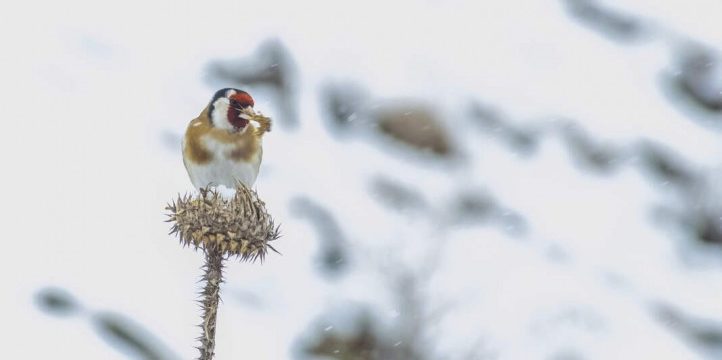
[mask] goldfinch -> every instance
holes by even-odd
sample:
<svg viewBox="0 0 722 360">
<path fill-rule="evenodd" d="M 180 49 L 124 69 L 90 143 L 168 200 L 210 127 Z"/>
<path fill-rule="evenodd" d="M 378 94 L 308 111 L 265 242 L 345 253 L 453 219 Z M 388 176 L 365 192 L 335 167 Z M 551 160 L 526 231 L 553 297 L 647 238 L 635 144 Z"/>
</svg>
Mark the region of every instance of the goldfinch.
<svg viewBox="0 0 722 360">
<path fill-rule="evenodd" d="M 270 131 L 271 120 L 253 111 L 254 100 L 247 92 L 232 88 L 224 88 L 216 92 L 210 102 L 197 118 L 191 121 L 187 128 L 182 144 L 183 161 L 192 183 L 197 188 L 222 185 L 229 188 L 235 188 L 238 180 L 248 187 L 253 186 L 257 177 L 262 157 L 262 137 L 265 132 Z M 257 123 L 257 127 L 251 123 Z"/>
</svg>

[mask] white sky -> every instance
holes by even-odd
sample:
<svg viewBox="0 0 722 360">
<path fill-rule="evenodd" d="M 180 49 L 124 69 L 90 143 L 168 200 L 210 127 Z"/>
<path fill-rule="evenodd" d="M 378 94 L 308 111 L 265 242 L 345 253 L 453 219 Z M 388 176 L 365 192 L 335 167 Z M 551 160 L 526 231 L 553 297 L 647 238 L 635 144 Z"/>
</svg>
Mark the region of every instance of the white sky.
<svg viewBox="0 0 722 360">
<path fill-rule="evenodd" d="M 193 301 L 201 258 L 167 237 L 162 208 L 176 193 L 191 190 L 178 153 L 169 151 L 161 142 L 163 132 L 180 133 L 215 91 L 203 82 L 203 67 L 211 60 L 248 56 L 264 40 L 277 37 L 288 47 L 300 70 L 301 129 L 293 134 L 281 128 L 268 136 L 258 189 L 285 230 L 278 247 L 284 256 L 270 255 L 265 265 L 236 264 L 229 266 L 227 292 L 243 288 L 260 296 L 266 307 L 252 311 L 227 299 L 219 319 L 218 358 L 287 359 L 296 339 L 334 299 L 358 298 L 390 306 L 374 296 L 382 285 L 374 271 L 363 266 L 336 288 L 317 277 L 311 260 L 318 250 L 313 229 L 288 211 L 289 200 L 304 194 L 331 208 L 361 248 L 404 247 L 400 239 L 428 238 L 438 230 L 390 213 L 368 196 L 368 177 L 381 173 L 427 190 L 442 200 L 463 186 L 488 188 L 499 201 L 529 218 L 531 231 L 523 241 L 511 240 L 495 228 L 450 229 L 447 258 L 432 283 L 432 301 L 472 296 L 437 326 L 450 335 L 438 345 L 452 353 L 482 335 L 502 359 L 542 359 L 568 347 L 594 359 L 653 358 L 686 359 L 698 356 L 651 316 L 647 303 L 659 299 L 710 318 L 722 318 L 722 263 L 691 269 L 679 259 L 678 240 L 650 221 L 650 209 L 664 198 L 639 173 L 628 169 L 608 178 L 591 176 L 570 165 L 566 149 L 553 140 L 545 141 L 537 156 L 523 161 L 489 138 L 465 134 L 463 114 L 468 101 L 480 98 L 525 123 L 543 122 L 561 116 L 575 120 L 598 138 L 624 144 L 644 137 L 662 142 L 707 168 L 717 168 L 722 151 L 718 133 L 693 122 L 667 101 L 659 86 L 660 72 L 671 69 L 675 44 L 657 37 L 633 46 L 615 43 L 570 18 L 559 1 L 408 1 L 391 2 L 279 1 L 132 2 L 46 1 L 1 3 L 0 42 L 0 108 L 7 117 L 0 149 L 4 166 L 2 220 L 6 245 L 0 257 L 0 282 L 9 286 L 0 300 L 1 336 L 7 358 L 125 358 L 99 340 L 85 322 L 54 318 L 38 311 L 32 301 L 35 291 L 50 284 L 66 288 L 88 306 L 121 312 L 146 326 L 185 358 L 192 356 L 198 314 Z M 450 116 L 448 127 L 462 127 L 457 138 L 472 156 L 469 168 L 463 171 L 433 168 L 390 155 L 370 141 L 332 139 L 321 125 L 318 90 L 330 80 L 351 80 L 370 90 L 377 99 L 414 97 L 433 102 Z M 618 10 L 639 15 L 674 35 L 686 35 L 719 48 L 722 38 L 720 1 L 608 1 Z M 602 325 L 591 332 L 547 320 L 566 309 L 588 309 Z M 544 255 L 553 246 L 561 247 L 571 260 L 559 265 Z M 274 117 L 271 98 L 256 98 L 257 108 Z M 621 276 L 628 288 L 608 285 L 607 275 Z"/>
</svg>

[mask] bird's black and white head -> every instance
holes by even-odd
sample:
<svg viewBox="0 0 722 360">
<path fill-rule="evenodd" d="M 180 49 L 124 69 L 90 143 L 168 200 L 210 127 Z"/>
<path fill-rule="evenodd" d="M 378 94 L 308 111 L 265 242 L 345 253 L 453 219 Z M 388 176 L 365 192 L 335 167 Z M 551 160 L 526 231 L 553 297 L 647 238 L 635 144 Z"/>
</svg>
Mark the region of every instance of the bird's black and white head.
<svg viewBox="0 0 722 360">
<path fill-rule="evenodd" d="M 244 131 L 247 127 L 251 119 L 250 115 L 253 111 L 254 101 L 252 97 L 246 92 L 238 89 L 230 88 L 224 88 L 215 93 L 209 105 L 209 113 L 211 124 L 215 127 L 225 129 L 229 131 Z"/>
</svg>

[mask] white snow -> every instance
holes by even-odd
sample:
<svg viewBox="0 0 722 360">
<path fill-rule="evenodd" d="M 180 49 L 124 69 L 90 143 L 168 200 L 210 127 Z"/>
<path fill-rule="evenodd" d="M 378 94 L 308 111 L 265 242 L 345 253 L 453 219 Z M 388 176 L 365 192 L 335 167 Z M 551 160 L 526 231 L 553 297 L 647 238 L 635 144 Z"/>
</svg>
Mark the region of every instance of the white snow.
<svg viewBox="0 0 722 360">
<path fill-rule="evenodd" d="M 176 194 L 193 191 L 179 152 L 164 145 L 163 133 L 181 133 L 216 91 L 203 80 L 208 61 L 249 56 L 262 41 L 277 37 L 288 47 L 300 70 L 300 128 L 292 133 L 277 125 L 264 139 L 264 159 L 255 187 L 282 228 L 283 236 L 275 246 L 283 255 L 269 254 L 264 264 L 229 264 L 218 323 L 217 358 L 291 359 L 300 338 L 326 310 L 346 301 L 365 302 L 387 314 L 397 311 L 385 282 L 385 266 L 423 269 L 434 238 L 444 242 L 438 267 L 424 285 L 430 307 L 447 309 L 432 331 L 440 334 L 436 349 L 452 358 L 478 342 L 502 359 L 543 359 L 562 354 L 577 354 L 587 359 L 692 359 L 704 356 L 652 315 L 650 303 L 665 302 L 707 319 L 722 319 L 722 260 L 718 258 L 698 267 L 687 265 L 679 253 L 685 238 L 652 220 L 651 210 L 669 198 L 631 165 L 609 176 L 594 175 L 573 166 L 567 148 L 554 136 L 544 138 L 535 156 L 519 157 L 491 136 L 477 134 L 465 117 L 469 100 L 484 100 L 526 126 L 547 125 L 560 118 L 571 119 L 601 140 L 626 145 L 643 138 L 662 142 L 706 169 L 718 168 L 722 152 L 719 133 L 689 119 L 668 101 L 659 85 L 659 73 L 673 68 L 672 45 L 659 37 L 636 45 L 619 45 L 570 18 L 560 2 L 532 0 L 522 2 L 438 1 L 254 1 L 97 2 L 74 0 L 62 2 L 17 2 L 1 4 L 0 107 L 4 116 L 2 196 L 3 249 L 0 256 L 0 283 L 6 286 L 0 301 L 4 357 L 16 359 L 122 359 L 124 355 L 105 345 L 82 319 L 59 319 L 38 311 L 32 296 L 46 285 L 64 287 L 89 308 L 124 313 L 164 340 L 182 358 L 193 357 L 199 314 L 194 302 L 202 257 L 169 238 L 163 208 Z M 321 86 L 335 80 L 349 80 L 367 88 L 378 102 L 396 98 L 416 98 L 435 103 L 466 153 L 466 168 L 422 161 L 371 137 L 334 138 L 325 128 L 319 98 Z M 446 227 L 389 210 L 369 194 L 369 180 L 380 173 L 424 191 L 431 204 L 440 205 L 464 188 L 481 188 L 530 221 L 524 237 L 515 239 L 496 226 Z M 611 2 L 617 8 L 712 45 L 722 44 L 721 3 L 712 0 Z M 352 271 L 336 283 L 319 278 L 314 261 L 318 248 L 314 227 L 288 210 L 291 199 L 306 195 L 332 212 L 352 244 Z M 257 109 L 270 117 L 279 116 L 270 99 L 254 95 Z M 261 300 L 258 308 L 244 306 L 233 294 L 246 290 Z M 321 330 L 342 325 L 320 324 Z"/>
</svg>

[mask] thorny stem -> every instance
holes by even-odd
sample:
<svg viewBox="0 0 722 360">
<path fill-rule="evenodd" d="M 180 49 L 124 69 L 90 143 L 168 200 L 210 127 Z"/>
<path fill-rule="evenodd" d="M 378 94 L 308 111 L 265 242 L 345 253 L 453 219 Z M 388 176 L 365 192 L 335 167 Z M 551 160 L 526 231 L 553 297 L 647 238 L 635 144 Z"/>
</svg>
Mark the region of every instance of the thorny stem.
<svg viewBox="0 0 722 360">
<path fill-rule="evenodd" d="M 220 285 L 223 281 L 222 277 L 223 261 L 223 255 L 219 250 L 213 249 L 205 249 L 205 260 L 206 262 L 204 266 L 205 272 L 202 278 L 205 283 L 205 287 L 201 294 L 201 303 L 203 315 L 203 321 L 201 325 L 202 333 L 200 338 L 201 346 L 198 347 L 200 354 L 199 360 L 212 360 L 214 355 L 216 326 L 216 319 L 219 302 L 219 297 Z"/>
</svg>

